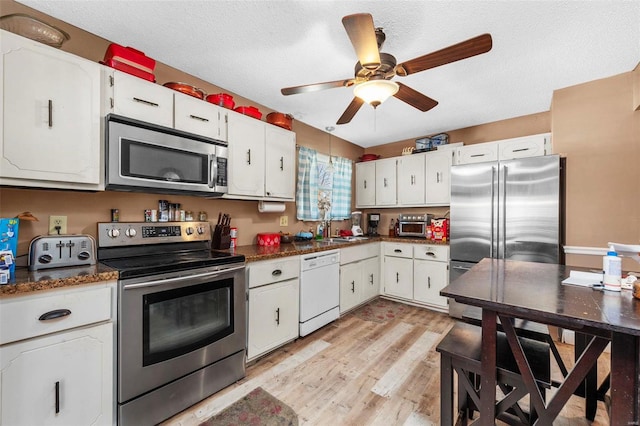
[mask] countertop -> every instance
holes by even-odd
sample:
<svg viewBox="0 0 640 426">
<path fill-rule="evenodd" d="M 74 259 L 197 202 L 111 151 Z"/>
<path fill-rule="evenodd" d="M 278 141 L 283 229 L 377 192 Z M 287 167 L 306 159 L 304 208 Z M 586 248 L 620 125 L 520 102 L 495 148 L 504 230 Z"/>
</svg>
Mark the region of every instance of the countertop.
<svg viewBox="0 0 640 426">
<path fill-rule="evenodd" d="M 0 285 L 0 299 L 14 296 L 27 295 L 34 292 L 88 284 L 118 279 L 118 270 L 99 264 L 79 267 L 54 268 L 31 272 L 27 267 L 17 267 L 15 277 L 6 285 Z M 283 244 L 275 247 L 263 247 L 255 245 L 240 246 L 227 252 L 245 255 L 246 261 L 251 262 L 318 252 L 326 250 L 343 248 L 381 241 L 420 244 L 449 245 L 445 242 L 437 242 L 419 238 L 393 237 L 380 236 L 351 242 L 335 241 L 333 239 L 313 240 Z"/>
</svg>

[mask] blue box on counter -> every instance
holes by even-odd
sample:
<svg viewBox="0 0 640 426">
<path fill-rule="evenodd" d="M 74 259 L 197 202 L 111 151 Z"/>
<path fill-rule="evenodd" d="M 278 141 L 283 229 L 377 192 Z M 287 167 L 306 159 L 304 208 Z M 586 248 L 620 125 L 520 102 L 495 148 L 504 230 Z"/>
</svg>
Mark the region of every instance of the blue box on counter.
<svg viewBox="0 0 640 426">
<path fill-rule="evenodd" d="M 0 284 L 7 284 L 10 279 L 15 275 L 15 261 L 17 254 L 18 238 L 19 218 L 0 218 Z"/>
</svg>

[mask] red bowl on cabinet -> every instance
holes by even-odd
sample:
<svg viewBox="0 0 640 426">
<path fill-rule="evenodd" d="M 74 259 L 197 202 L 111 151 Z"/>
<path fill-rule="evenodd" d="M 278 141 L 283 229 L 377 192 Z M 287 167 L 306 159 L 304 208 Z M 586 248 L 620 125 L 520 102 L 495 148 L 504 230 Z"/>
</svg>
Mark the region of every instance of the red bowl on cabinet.
<svg viewBox="0 0 640 426">
<path fill-rule="evenodd" d="M 233 96 L 225 93 L 219 93 L 217 94 L 211 94 L 206 97 L 206 101 L 228 109 L 234 109 L 235 103 L 233 100 Z"/>
<path fill-rule="evenodd" d="M 242 114 L 250 116 L 257 119 L 261 119 L 262 115 L 262 114 L 258 108 L 251 106 L 245 107 L 247 106 L 241 106 L 236 108 L 233 110 Z"/>
</svg>

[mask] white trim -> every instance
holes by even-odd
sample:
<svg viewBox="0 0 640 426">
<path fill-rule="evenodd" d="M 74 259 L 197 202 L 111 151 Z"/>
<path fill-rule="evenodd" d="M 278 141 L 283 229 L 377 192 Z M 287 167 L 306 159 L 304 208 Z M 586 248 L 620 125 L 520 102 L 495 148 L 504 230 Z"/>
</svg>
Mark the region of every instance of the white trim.
<svg viewBox="0 0 640 426">
<path fill-rule="evenodd" d="M 565 254 L 589 255 L 602 256 L 607 254 L 608 248 L 591 247 L 571 246 L 563 246 Z"/>
</svg>

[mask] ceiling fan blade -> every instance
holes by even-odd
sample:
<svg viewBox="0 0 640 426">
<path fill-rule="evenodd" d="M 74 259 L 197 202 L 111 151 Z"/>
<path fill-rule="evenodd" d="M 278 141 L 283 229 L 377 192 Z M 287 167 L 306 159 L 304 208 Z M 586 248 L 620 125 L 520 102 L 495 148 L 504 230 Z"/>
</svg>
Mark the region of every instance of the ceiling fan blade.
<svg viewBox="0 0 640 426">
<path fill-rule="evenodd" d="M 397 65 L 396 70 L 396 75 L 405 76 L 436 67 L 474 56 L 490 51 L 492 47 L 492 38 L 490 34 L 484 34 L 434 52 L 433 52 Z"/>
<path fill-rule="evenodd" d="M 435 107 L 439 103 L 431 98 L 401 83 L 397 82 L 399 88 L 398 92 L 393 96 L 416 108 L 424 112 L 429 110 Z"/>
<path fill-rule="evenodd" d="M 381 63 L 372 15 L 365 13 L 360 13 L 343 17 L 342 21 L 348 35 L 354 48 L 359 61 L 363 68 L 373 70 L 377 69 Z"/>
<path fill-rule="evenodd" d="M 326 82 L 290 87 L 281 89 L 281 93 L 284 95 L 288 95 L 304 93 L 312 92 L 334 88 L 341 87 L 347 87 L 351 86 L 355 83 L 355 79 L 344 79 L 346 80 L 341 80 Z"/>
<path fill-rule="evenodd" d="M 336 124 L 344 124 L 349 123 L 358 111 L 364 102 L 363 100 L 355 96 L 342 115 L 338 120 Z"/>
</svg>

